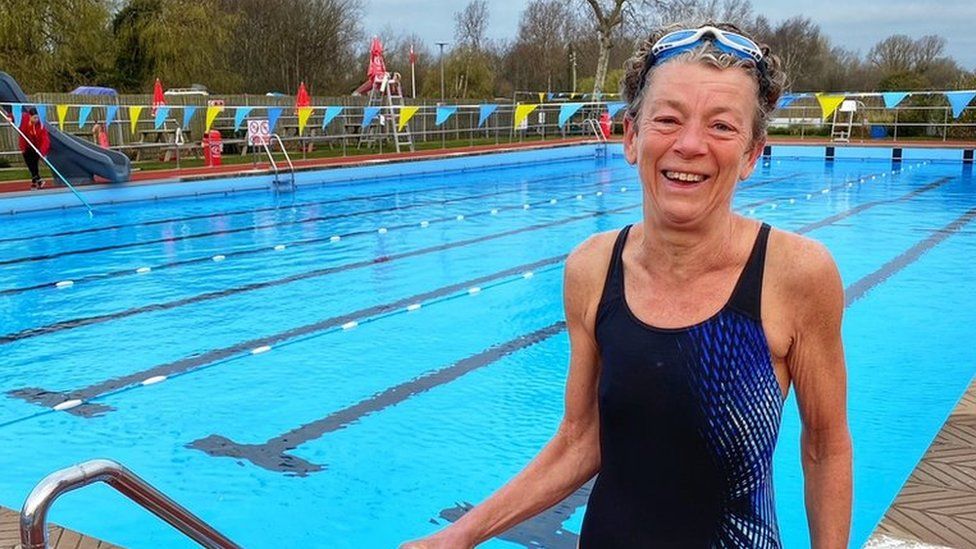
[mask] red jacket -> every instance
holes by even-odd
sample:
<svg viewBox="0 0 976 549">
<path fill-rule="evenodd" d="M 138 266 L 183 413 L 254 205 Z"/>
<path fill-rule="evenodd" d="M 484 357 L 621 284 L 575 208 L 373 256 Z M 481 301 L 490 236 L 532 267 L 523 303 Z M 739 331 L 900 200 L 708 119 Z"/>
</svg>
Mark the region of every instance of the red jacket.
<svg viewBox="0 0 976 549">
<path fill-rule="evenodd" d="M 24 134 L 40 151 L 43 156 L 47 156 L 50 148 L 50 138 L 46 127 L 42 122 L 35 125 L 30 122 L 30 114 L 24 112 L 21 119 L 20 129 L 23 134 L 19 139 L 19 145 L 21 152 L 26 152 L 29 146 L 23 136 Z"/>
</svg>

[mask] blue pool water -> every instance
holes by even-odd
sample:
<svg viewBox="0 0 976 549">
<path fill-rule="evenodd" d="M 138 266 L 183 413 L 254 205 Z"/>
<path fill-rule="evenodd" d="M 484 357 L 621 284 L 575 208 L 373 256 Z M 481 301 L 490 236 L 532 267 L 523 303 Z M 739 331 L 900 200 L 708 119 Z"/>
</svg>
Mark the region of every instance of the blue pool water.
<svg viewBox="0 0 976 549">
<path fill-rule="evenodd" d="M 301 187 L 293 197 L 260 192 L 101 207 L 93 220 L 76 211 L 7 216 L 0 227 L 0 390 L 0 471 L 0 504 L 17 509 L 38 479 L 57 469 L 99 456 L 118 460 L 244 546 L 388 547 L 439 528 L 515 474 L 551 436 L 560 419 L 568 353 L 561 306 L 562 257 L 593 232 L 615 229 L 640 218 L 640 191 L 634 173 L 619 155 L 571 160 Z M 976 188 L 971 169 L 957 163 L 844 159 L 830 162 L 772 157 L 740 188 L 734 204 L 742 213 L 823 241 L 835 256 L 849 292 L 844 331 L 849 373 L 850 418 L 855 446 L 855 509 L 853 547 L 863 544 L 976 372 L 976 297 Z M 194 545 L 106 487 L 96 485 L 63 497 L 52 510 L 52 521 L 132 548 Z M 775 483 L 780 524 L 788 547 L 807 547 L 799 455 L 799 422 L 793 397 L 788 402 L 775 460 Z M 487 547 L 574 547 L 586 497 L 583 492 Z M 52 406 L 77 397 L 85 402 L 69 411 L 53 411 Z"/>
</svg>

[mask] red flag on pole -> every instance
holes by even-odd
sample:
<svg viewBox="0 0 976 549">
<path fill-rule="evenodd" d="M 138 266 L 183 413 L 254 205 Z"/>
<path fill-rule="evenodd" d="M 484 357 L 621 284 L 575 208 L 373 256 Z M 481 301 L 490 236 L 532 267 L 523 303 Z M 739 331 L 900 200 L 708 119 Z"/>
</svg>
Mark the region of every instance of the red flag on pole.
<svg viewBox="0 0 976 549">
<path fill-rule="evenodd" d="M 159 78 L 156 78 L 154 85 L 152 102 L 151 109 L 152 114 L 155 115 L 157 108 L 166 104 L 165 98 L 161 82 Z"/>
<path fill-rule="evenodd" d="M 417 57 L 414 51 L 414 47 L 411 43 L 409 55 L 409 60 L 410 64 L 415 64 L 417 59 Z"/>
<path fill-rule="evenodd" d="M 295 105 L 297 114 L 298 108 L 311 106 L 310 96 L 307 91 L 304 81 L 302 81 L 297 92 Z"/>
</svg>

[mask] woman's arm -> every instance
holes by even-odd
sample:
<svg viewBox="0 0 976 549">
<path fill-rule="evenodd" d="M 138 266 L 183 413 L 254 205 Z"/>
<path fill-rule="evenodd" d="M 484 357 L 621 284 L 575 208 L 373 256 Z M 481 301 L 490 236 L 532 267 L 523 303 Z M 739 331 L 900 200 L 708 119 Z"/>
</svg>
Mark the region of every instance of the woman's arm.
<svg viewBox="0 0 976 549">
<path fill-rule="evenodd" d="M 593 242 L 596 238 L 581 245 L 567 260 L 565 271 L 564 303 L 571 348 L 570 366 L 565 395 L 564 416 L 556 433 L 534 459 L 516 476 L 491 496 L 448 527 L 430 537 L 405 544 L 402 549 L 469 548 L 483 542 L 536 515 L 567 497 L 597 473 L 600 464 L 597 389 L 599 371 L 598 352 L 593 330 L 596 305 L 602 285 L 603 269 L 595 273 L 593 268 L 601 256 Z"/>
<path fill-rule="evenodd" d="M 851 521 L 852 491 L 852 450 L 846 410 L 846 373 L 843 347 L 841 339 L 841 322 L 844 306 L 844 290 L 835 263 L 823 246 L 803 238 L 795 281 L 796 311 L 792 345 L 787 356 L 787 362 L 795 389 L 802 422 L 801 448 L 805 485 L 805 498 L 812 548 L 847 548 Z"/>
</svg>

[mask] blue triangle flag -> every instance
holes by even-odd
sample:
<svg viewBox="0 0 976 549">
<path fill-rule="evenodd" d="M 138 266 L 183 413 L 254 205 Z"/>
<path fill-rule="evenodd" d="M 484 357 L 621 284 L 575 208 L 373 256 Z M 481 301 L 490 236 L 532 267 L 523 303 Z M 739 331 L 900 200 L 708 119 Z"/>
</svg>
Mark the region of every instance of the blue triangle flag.
<svg viewBox="0 0 976 549">
<path fill-rule="evenodd" d="M 41 123 L 47 123 L 47 105 L 37 104 L 36 107 Z"/>
<path fill-rule="evenodd" d="M 791 94 L 787 95 L 781 97 L 778 102 L 776 108 L 781 109 L 785 108 L 792 104 L 799 97 Z"/>
<path fill-rule="evenodd" d="M 457 106 L 441 106 L 436 108 L 436 115 L 435 126 L 440 126 L 450 118 L 457 110 Z"/>
<path fill-rule="evenodd" d="M 479 106 L 479 119 L 478 128 L 482 127 L 489 117 L 497 110 L 498 106 L 497 104 L 485 104 Z"/>
<path fill-rule="evenodd" d="M 162 127 L 169 112 L 170 107 L 166 106 L 158 106 L 156 110 L 154 121 L 154 128 L 159 129 Z"/>
<path fill-rule="evenodd" d="M 114 105 L 106 107 L 106 120 L 105 122 L 106 128 L 112 124 L 116 117 L 119 107 Z"/>
<path fill-rule="evenodd" d="M 272 108 L 268 108 L 267 110 L 269 125 L 269 131 L 274 134 L 275 131 L 275 126 L 283 111 L 283 108 L 279 107 L 274 107 Z"/>
<path fill-rule="evenodd" d="M 79 128 L 83 128 L 85 126 L 86 122 L 89 117 L 93 107 L 91 106 L 81 106 L 79 110 L 79 115 L 78 124 Z"/>
<path fill-rule="evenodd" d="M 946 92 L 945 94 L 951 105 L 954 118 L 958 118 L 973 98 L 976 97 L 976 91 L 958 91 L 956 92 Z"/>
<path fill-rule="evenodd" d="M 12 117 L 13 123 L 19 126 L 21 120 L 20 120 L 22 113 L 22 105 L 18 103 L 14 103 L 16 104 L 11 104 Z"/>
<path fill-rule="evenodd" d="M 547 101 L 551 101 L 553 98 L 555 94 L 551 92 L 548 92 L 546 98 L 547 96 Z"/>
<path fill-rule="evenodd" d="M 188 128 L 193 117 L 198 107 L 192 106 L 185 106 L 183 112 L 182 128 Z"/>
<path fill-rule="evenodd" d="M 252 111 L 253 107 L 238 107 L 235 112 L 235 116 L 234 127 L 235 131 L 239 130 L 246 116 Z"/>
<path fill-rule="evenodd" d="M 611 118 L 613 118 L 617 112 L 618 112 L 627 105 L 625 102 L 611 102 L 607 104 L 608 113 Z"/>
<path fill-rule="evenodd" d="M 908 92 L 885 92 L 881 94 L 883 98 L 886 109 L 890 109 L 895 108 L 898 104 L 908 96 Z"/>
<path fill-rule="evenodd" d="M 363 119 L 361 125 L 364 128 L 368 127 L 379 113 L 382 107 L 365 107 L 364 110 Z"/>
<path fill-rule="evenodd" d="M 322 128 L 325 129 L 331 121 L 332 122 L 343 110 L 343 106 L 330 106 L 326 107 L 325 114 L 323 120 Z"/>
<path fill-rule="evenodd" d="M 571 117 L 583 107 L 583 103 L 566 103 L 560 106 L 560 111 L 558 119 L 558 127 L 562 128 Z"/>
</svg>

